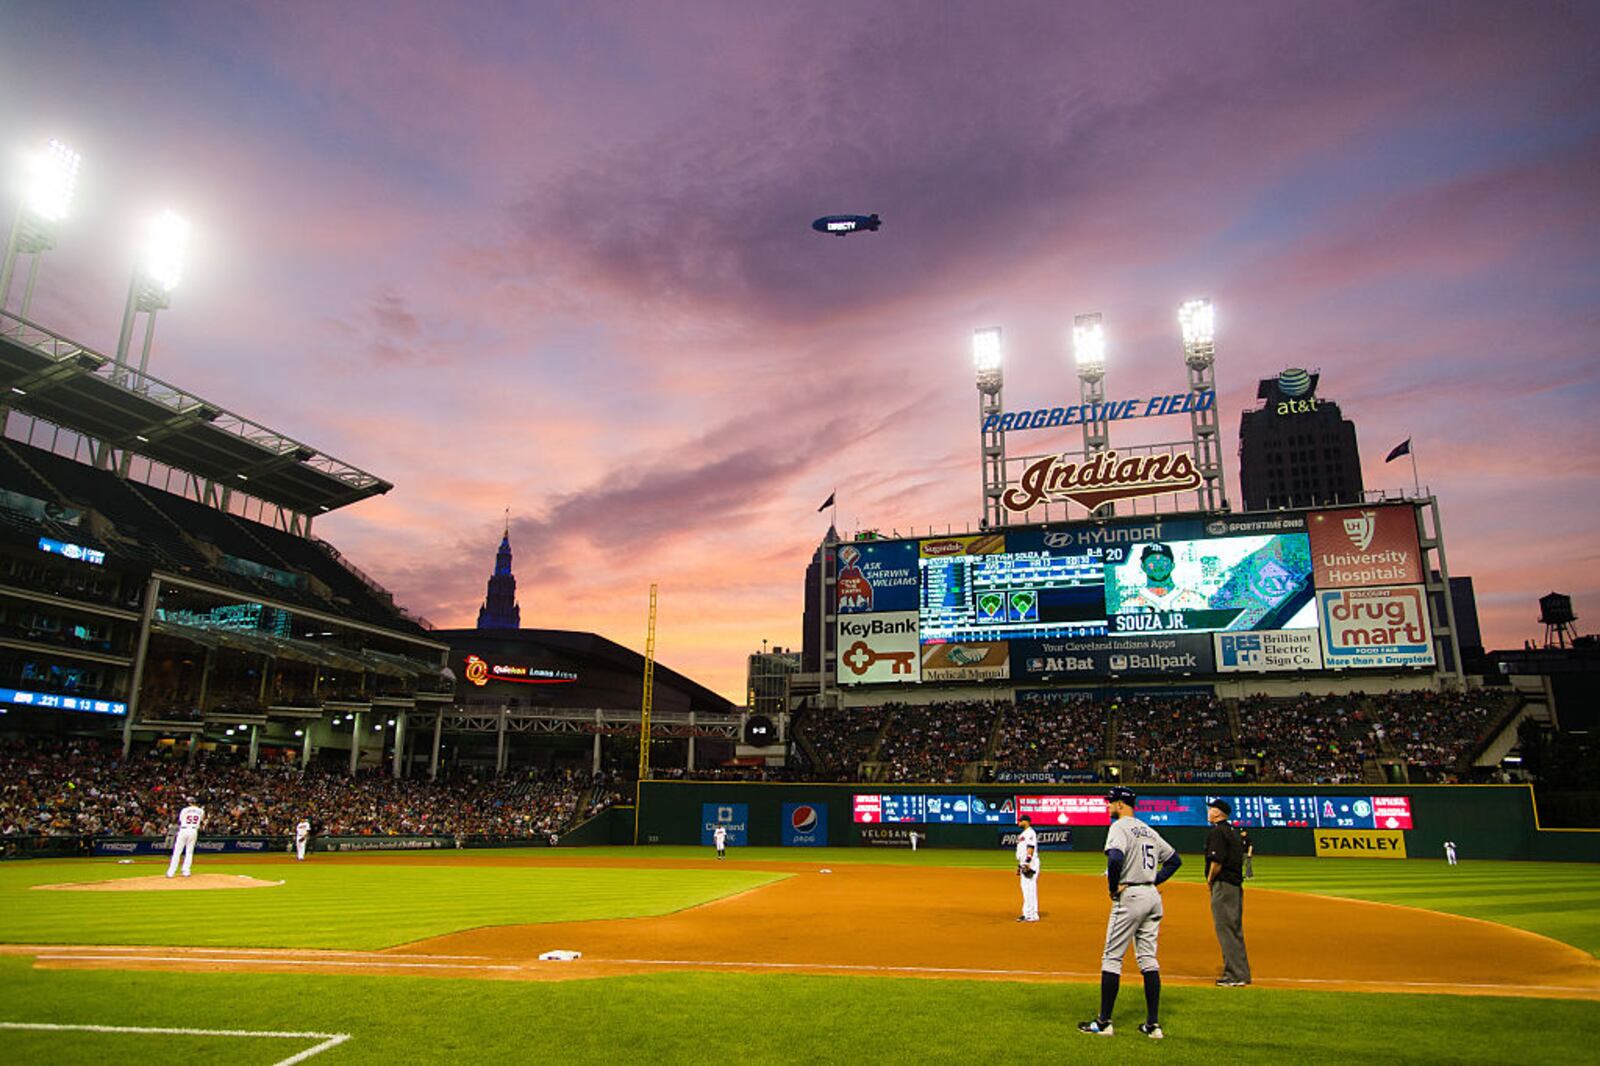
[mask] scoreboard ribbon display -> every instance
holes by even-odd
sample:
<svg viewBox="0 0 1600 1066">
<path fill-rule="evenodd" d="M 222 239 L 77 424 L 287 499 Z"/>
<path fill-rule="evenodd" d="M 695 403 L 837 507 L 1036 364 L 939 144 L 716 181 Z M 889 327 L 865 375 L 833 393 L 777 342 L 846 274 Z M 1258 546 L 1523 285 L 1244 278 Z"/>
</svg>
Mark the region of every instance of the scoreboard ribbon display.
<svg viewBox="0 0 1600 1066">
<path fill-rule="evenodd" d="M 1294 828 L 1395 831 L 1414 829 L 1410 799 L 1404 796 L 1330 796 L 1235 793 L 1142 796 L 1137 806 L 1137 816 L 1151 826 L 1206 827 L 1209 801 L 1220 798 L 1232 805 L 1232 824 L 1248 828 Z M 884 793 L 853 795 L 853 821 L 858 824 L 969 824 L 1012 825 L 1025 816 L 1038 828 L 1065 826 L 1108 826 L 1111 820 L 1103 794 L 986 796 L 938 793 Z"/>
</svg>

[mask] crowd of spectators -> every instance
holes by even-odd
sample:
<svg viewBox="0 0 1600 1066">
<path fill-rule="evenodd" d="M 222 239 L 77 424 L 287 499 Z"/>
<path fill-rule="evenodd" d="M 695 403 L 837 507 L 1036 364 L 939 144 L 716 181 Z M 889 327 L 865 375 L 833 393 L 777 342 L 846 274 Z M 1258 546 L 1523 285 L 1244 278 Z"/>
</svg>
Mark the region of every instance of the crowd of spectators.
<svg viewBox="0 0 1600 1066">
<path fill-rule="evenodd" d="M 191 797 L 207 811 L 203 834 L 284 837 L 304 817 L 318 834 L 345 836 L 433 835 L 547 838 L 571 825 L 582 797 L 594 793 L 586 813 L 596 813 L 619 795 L 610 778 L 595 779 L 585 771 L 556 769 L 489 777 L 441 780 L 399 779 L 377 772 L 349 776 L 342 772 L 275 764 L 251 769 L 236 761 L 203 758 L 190 765 L 180 758 L 147 751 L 122 762 L 119 752 L 88 741 L 60 742 L 17 741 L 0 745 L 0 836 L 161 836 L 170 831 L 180 807 Z"/>
<path fill-rule="evenodd" d="M 1105 751 L 1107 708 L 1101 702 L 1081 699 L 1059 700 L 1021 694 L 1014 709 L 1007 711 L 1001 723 L 994 758 L 998 768 L 1011 771 L 1036 772 L 1092 771 Z"/>
<path fill-rule="evenodd" d="M 1116 758 L 1125 764 L 1125 774 L 1138 781 L 1190 781 L 1197 775 L 1229 771 L 1236 756 L 1233 728 L 1225 704 L 1211 696 L 1187 696 L 1174 698 L 1130 697 L 1114 701 L 1110 708 L 1116 723 Z"/>
<path fill-rule="evenodd" d="M 1285 701 L 1252 696 L 1239 702 L 1239 746 L 1245 756 L 1257 760 L 1259 779 L 1280 782 L 1342 784 L 1362 782 L 1363 760 L 1381 754 L 1372 719 L 1363 708 L 1364 696 L 1302 696 Z"/>
<path fill-rule="evenodd" d="M 1392 753 L 1406 757 L 1412 781 L 1444 782 L 1460 777 L 1463 762 L 1488 738 L 1487 734 L 1502 721 L 1513 705 L 1506 695 L 1481 691 L 1461 693 L 1416 692 L 1387 694 L 1381 698 L 1379 736 L 1386 739 Z"/>
<path fill-rule="evenodd" d="M 881 780 L 945 783 L 960 782 L 967 764 L 981 760 L 984 756 L 998 715 L 1011 709 L 1010 701 L 952 701 L 917 705 L 886 704 L 880 711 L 888 719 L 888 728 L 876 758 L 886 767 Z"/>
<path fill-rule="evenodd" d="M 858 764 L 868 757 L 882 729 L 888 708 L 855 707 L 812 708 L 796 721 L 796 727 L 810 743 L 823 763 L 815 776 L 821 780 L 842 780 L 855 779 Z"/>
</svg>

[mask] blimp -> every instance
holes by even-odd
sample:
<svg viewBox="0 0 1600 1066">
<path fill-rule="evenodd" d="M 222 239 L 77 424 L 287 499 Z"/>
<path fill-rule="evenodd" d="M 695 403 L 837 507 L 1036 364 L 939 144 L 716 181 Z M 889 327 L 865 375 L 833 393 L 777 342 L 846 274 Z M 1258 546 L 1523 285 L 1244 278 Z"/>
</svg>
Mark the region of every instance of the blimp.
<svg viewBox="0 0 1600 1066">
<path fill-rule="evenodd" d="M 822 233 L 842 236 L 861 231 L 877 231 L 882 222 L 876 213 L 868 215 L 829 215 L 816 219 L 812 224 L 813 229 Z"/>
</svg>

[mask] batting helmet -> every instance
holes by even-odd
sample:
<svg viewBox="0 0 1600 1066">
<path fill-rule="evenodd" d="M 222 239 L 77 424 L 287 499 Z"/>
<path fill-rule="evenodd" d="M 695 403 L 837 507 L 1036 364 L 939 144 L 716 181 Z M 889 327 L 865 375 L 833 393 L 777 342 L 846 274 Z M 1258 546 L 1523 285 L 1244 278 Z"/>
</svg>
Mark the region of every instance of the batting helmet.
<svg viewBox="0 0 1600 1066">
<path fill-rule="evenodd" d="M 1117 802 L 1125 803 L 1131 807 L 1137 805 L 1137 797 L 1135 792 L 1130 788 L 1123 786 L 1117 786 L 1109 790 L 1107 797 L 1107 804 Z"/>
</svg>

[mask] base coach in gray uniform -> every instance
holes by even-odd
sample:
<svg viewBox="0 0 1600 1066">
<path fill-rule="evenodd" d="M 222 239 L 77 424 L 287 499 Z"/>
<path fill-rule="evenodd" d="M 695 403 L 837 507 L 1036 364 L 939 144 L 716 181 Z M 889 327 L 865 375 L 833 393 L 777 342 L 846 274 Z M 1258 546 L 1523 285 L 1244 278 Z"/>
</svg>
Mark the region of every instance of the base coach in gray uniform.
<svg viewBox="0 0 1600 1066">
<path fill-rule="evenodd" d="M 1231 807 L 1227 800 L 1219 798 L 1210 802 L 1207 813 L 1211 825 L 1206 844 L 1206 872 L 1215 931 L 1224 959 L 1223 974 L 1215 984 L 1225 987 L 1237 987 L 1251 984 L 1251 974 L 1242 927 L 1242 885 L 1247 849 L 1239 830 L 1230 823 Z"/>
<path fill-rule="evenodd" d="M 1160 976 L 1157 949 L 1160 922 L 1163 915 L 1162 900 L 1157 888 L 1181 866 L 1181 857 L 1161 836 L 1134 816 L 1137 799 L 1131 788 L 1117 787 L 1110 790 L 1107 800 L 1113 820 L 1106 842 L 1108 886 L 1112 903 L 1101 967 L 1101 1006 L 1097 1018 L 1079 1024 L 1079 1031 L 1092 1035 L 1113 1036 L 1112 1013 L 1119 989 L 1123 957 L 1131 940 L 1134 944 L 1137 963 L 1143 978 L 1147 1018 L 1138 1031 L 1152 1039 L 1164 1038 L 1159 1022 Z"/>
</svg>

